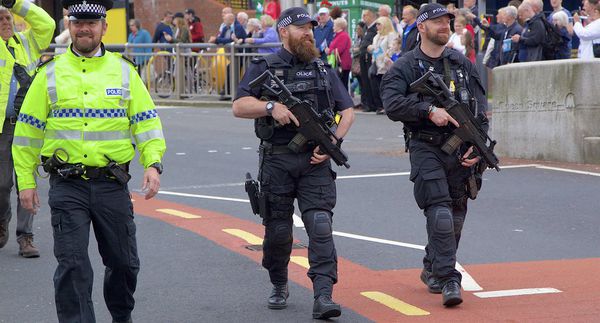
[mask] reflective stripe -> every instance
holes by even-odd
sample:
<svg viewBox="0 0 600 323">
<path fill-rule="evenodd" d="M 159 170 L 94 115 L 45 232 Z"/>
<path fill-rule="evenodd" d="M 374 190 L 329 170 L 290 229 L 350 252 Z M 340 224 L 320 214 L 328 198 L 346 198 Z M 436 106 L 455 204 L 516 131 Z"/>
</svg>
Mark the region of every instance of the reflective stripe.
<svg viewBox="0 0 600 323">
<path fill-rule="evenodd" d="M 83 132 L 79 130 L 46 130 L 46 138 L 49 139 L 79 140 L 92 141 L 100 141 L 115 140 L 130 139 L 130 135 L 128 130 L 116 131 L 107 131 L 87 132 Z"/>
<path fill-rule="evenodd" d="M 154 129 L 136 135 L 134 136 L 137 143 L 140 144 L 152 139 L 164 139 L 164 137 L 163 133 L 161 129 Z"/>
<path fill-rule="evenodd" d="M 19 36 L 24 47 L 26 53 L 27 53 L 29 60 L 29 62 L 33 62 L 34 61 L 31 56 L 31 52 L 29 47 L 29 43 L 26 37 L 21 33 L 17 33 Z"/>
<path fill-rule="evenodd" d="M 20 113 L 17 119 L 20 122 L 26 123 L 39 129 L 44 130 L 46 126 L 46 123 L 35 117 L 28 115 L 24 113 Z"/>
<path fill-rule="evenodd" d="M 123 59 L 121 59 L 122 79 L 122 100 L 129 100 L 130 98 L 130 66 L 128 62 L 127 62 Z M 121 102 L 121 105 L 124 105 L 124 102 Z"/>
<path fill-rule="evenodd" d="M 90 118 L 123 118 L 127 117 L 127 113 L 126 109 L 85 109 L 85 114 L 82 109 L 76 108 L 72 108 L 70 109 L 53 109 L 50 113 L 48 117 L 51 118 L 79 118 L 83 117 Z"/>
<path fill-rule="evenodd" d="M 130 135 L 129 130 L 124 130 L 120 131 L 111 131 L 89 132 L 84 132 L 83 134 L 84 140 L 98 141 L 111 140 L 115 140 L 130 139 Z"/>
<path fill-rule="evenodd" d="M 154 109 L 146 111 L 145 111 L 138 113 L 135 115 L 131 117 L 130 122 L 132 125 L 139 122 L 153 118 L 157 118 L 158 116 L 157 111 Z"/>
<path fill-rule="evenodd" d="M 32 73 L 37 68 L 37 64 L 34 62 L 33 62 L 27 66 L 27 71 L 28 73 Z"/>
<path fill-rule="evenodd" d="M 17 13 L 20 17 L 25 18 L 30 8 L 30 3 L 27 1 L 22 1 L 22 5 L 21 8 L 18 13 Z"/>
<path fill-rule="evenodd" d="M 48 94 L 51 102 L 51 106 L 52 106 L 56 105 L 57 101 L 56 79 L 55 74 L 55 61 L 52 61 L 48 63 L 46 67 L 47 83 Z"/>
<path fill-rule="evenodd" d="M 0 67 L 2 67 L 6 66 L 6 60 L 4 60 L 0 59 Z"/>
<path fill-rule="evenodd" d="M 37 148 L 42 148 L 43 146 L 44 140 L 42 139 L 31 138 L 29 137 L 16 136 L 14 137 L 13 138 L 13 145 L 30 147 Z"/>
<path fill-rule="evenodd" d="M 81 109 L 53 109 L 50 113 L 48 117 L 49 118 L 66 118 L 83 117 L 83 113 Z"/>
</svg>

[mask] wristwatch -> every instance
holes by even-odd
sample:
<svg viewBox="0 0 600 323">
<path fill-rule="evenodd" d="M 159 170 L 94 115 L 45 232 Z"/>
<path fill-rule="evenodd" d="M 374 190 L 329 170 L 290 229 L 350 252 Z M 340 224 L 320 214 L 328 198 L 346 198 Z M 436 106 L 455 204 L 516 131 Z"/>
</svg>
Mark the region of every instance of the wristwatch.
<svg viewBox="0 0 600 323">
<path fill-rule="evenodd" d="M 428 109 L 428 113 L 427 115 L 429 116 L 438 109 L 437 108 L 437 107 L 433 105 L 430 105 Z"/>
<path fill-rule="evenodd" d="M 276 104 L 272 101 L 268 101 L 265 107 L 266 111 L 268 116 L 272 116 L 272 112 L 274 108 L 274 104 Z"/>
<path fill-rule="evenodd" d="M 149 167 L 155 168 L 159 174 L 162 174 L 163 172 L 163 167 L 162 163 L 158 162 L 151 164 Z"/>
</svg>

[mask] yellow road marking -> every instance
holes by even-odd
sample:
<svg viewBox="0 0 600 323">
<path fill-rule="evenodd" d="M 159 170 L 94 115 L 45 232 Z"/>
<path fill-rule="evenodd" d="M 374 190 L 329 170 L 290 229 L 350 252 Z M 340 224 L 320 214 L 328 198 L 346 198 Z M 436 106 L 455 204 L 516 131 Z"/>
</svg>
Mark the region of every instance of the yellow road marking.
<svg viewBox="0 0 600 323">
<path fill-rule="evenodd" d="M 307 269 L 309 269 L 310 266 L 309 265 L 308 259 L 307 257 L 299 256 L 292 256 L 291 258 L 290 256 L 290 261 L 303 267 Z"/>
<path fill-rule="evenodd" d="M 157 209 L 156 211 L 175 216 L 187 219 L 197 219 L 202 217 L 197 215 L 191 214 L 186 212 L 173 209 Z"/>
<path fill-rule="evenodd" d="M 245 231 L 238 229 L 223 229 L 222 231 L 242 239 L 246 241 L 248 243 L 252 245 L 262 245 L 263 241 L 263 239 L 255 235 Z"/>
<path fill-rule="evenodd" d="M 420 316 L 429 315 L 430 313 L 424 310 L 417 307 L 404 302 L 396 298 L 381 292 L 373 291 L 367 291 L 362 293 L 360 294 L 372 300 L 382 304 L 388 307 L 405 315 L 412 316 Z"/>
</svg>

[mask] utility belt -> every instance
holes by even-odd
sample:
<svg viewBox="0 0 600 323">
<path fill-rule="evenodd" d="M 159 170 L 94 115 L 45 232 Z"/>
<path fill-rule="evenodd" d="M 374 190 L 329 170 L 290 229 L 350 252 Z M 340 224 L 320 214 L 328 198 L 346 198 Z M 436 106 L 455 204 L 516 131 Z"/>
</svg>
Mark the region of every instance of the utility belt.
<svg viewBox="0 0 600 323">
<path fill-rule="evenodd" d="M 107 166 L 101 167 L 88 166 L 80 163 L 74 164 L 68 163 L 64 163 L 60 165 L 46 167 L 49 157 L 42 156 L 42 163 L 46 172 L 50 174 L 58 175 L 63 178 L 76 178 L 93 179 L 106 178 L 115 180 L 124 185 L 131 179 L 131 177 L 128 172 L 129 168 L 129 162 L 124 164 L 117 164 L 111 161 Z"/>
<path fill-rule="evenodd" d="M 5 125 L 7 123 L 11 125 L 16 125 L 17 121 L 17 117 L 16 116 L 12 116 L 10 117 L 6 117 L 4 123 L 5 121 Z"/>
<path fill-rule="evenodd" d="M 427 131 L 421 130 L 417 131 L 410 130 L 408 133 L 410 139 L 415 139 L 423 141 L 436 146 L 440 146 L 444 144 L 450 137 L 452 133 L 440 133 L 431 131 Z"/>
<path fill-rule="evenodd" d="M 259 152 L 262 154 L 270 155 L 293 154 L 308 152 L 314 150 L 316 144 L 310 141 L 296 149 L 292 149 L 289 144 L 287 145 L 274 145 L 268 142 L 264 141 L 259 145 Z"/>
</svg>

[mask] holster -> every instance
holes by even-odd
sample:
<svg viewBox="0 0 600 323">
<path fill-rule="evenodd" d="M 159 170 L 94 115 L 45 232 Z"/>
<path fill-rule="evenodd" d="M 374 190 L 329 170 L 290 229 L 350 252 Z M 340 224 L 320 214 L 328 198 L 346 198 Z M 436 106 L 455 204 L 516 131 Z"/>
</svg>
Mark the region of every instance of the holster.
<svg viewBox="0 0 600 323">
<path fill-rule="evenodd" d="M 123 185 L 127 184 L 130 179 L 131 179 L 131 175 L 127 172 L 127 170 L 115 162 L 114 161 L 110 161 L 107 165 L 106 167 L 108 174 L 114 177 L 117 181 L 118 182 Z"/>
</svg>

